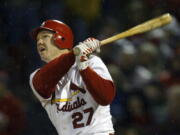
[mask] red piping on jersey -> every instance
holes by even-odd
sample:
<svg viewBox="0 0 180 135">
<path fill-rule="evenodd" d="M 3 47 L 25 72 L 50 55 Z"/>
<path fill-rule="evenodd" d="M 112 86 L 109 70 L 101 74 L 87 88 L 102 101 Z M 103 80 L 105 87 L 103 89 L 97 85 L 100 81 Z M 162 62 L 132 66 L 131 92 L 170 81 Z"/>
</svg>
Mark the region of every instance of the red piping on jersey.
<svg viewBox="0 0 180 135">
<path fill-rule="evenodd" d="M 115 95 L 115 87 L 112 81 L 108 80 L 106 80 L 101 77 L 94 71 L 89 67 L 84 70 L 80 71 L 82 77 L 86 85 L 88 90 L 91 94 L 97 103 L 101 105 L 107 105 L 111 103 Z"/>
<path fill-rule="evenodd" d="M 70 53 L 64 54 L 57 58 L 51 61 L 40 69 L 35 75 L 33 79 L 33 85 L 35 89 L 41 96 L 45 98 L 49 98 L 51 95 L 55 90 L 55 88 L 60 79 L 67 73 L 70 68 L 74 63 L 75 61 L 75 57 L 72 51 Z"/>
</svg>

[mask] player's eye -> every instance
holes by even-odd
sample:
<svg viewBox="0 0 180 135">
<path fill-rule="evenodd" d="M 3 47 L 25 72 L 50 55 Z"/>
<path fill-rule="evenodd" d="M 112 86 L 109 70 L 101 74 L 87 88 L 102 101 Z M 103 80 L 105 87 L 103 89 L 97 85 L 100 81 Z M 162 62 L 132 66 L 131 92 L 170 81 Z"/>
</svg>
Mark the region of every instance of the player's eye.
<svg viewBox="0 0 180 135">
<path fill-rule="evenodd" d="M 47 35 L 43 35 L 42 38 L 45 38 L 43 39 L 48 38 L 51 36 Z"/>
</svg>

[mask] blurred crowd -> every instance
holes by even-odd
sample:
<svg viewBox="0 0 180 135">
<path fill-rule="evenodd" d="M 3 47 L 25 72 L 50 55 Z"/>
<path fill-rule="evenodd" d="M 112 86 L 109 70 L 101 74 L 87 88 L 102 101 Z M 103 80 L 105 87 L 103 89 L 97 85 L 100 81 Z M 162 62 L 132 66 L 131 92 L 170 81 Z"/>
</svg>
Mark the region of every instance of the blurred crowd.
<svg viewBox="0 0 180 135">
<path fill-rule="evenodd" d="M 29 86 L 29 74 L 35 69 L 44 63 L 41 62 L 37 53 L 35 44 L 29 34 L 32 29 L 40 25 L 44 20 L 51 19 L 55 19 L 60 20 L 68 24 L 74 32 L 75 38 L 74 45 L 90 36 L 102 40 L 130 28 L 147 20 L 161 15 L 169 11 L 173 17 L 173 22 L 164 27 L 156 29 L 146 33 L 119 40 L 101 48 L 101 53 L 99 55 L 107 66 L 111 74 L 116 85 L 117 92 L 114 100 L 111 105 L 111 111 L 113 118 L 114 127 L 117 135 L 180 135 L 180 55 L 180 12 L 179 8 L 180 4 L 179 0 L 121 0 L 55 0 L 51 1 L 45 0 L 1 0 L 0 3 L 0 59 L 0 117 L 0 135 L 57 135 L 46 114 L 37 100 L 32 93 Z"/>
<path fill-rule="evenodd" d="M 179 117 L 180 105 L 179 99 L 180 85 L 180 41 L 179 43 L 180 35 L 179 31 L 180 27 L 175 18 L 173 18 L 173 23 L 163 28 L 157 29 L 142 35 L 134 36 L 128 39 L 123 39 L 116 42 L 111 45 L 104 48 L 100 55 L 104 58 L 113 77 L 115 81 L 117 88 L 117 95 L 114 101 L 111 106 L 114 118 L 115 128 L 117 132 L 117 135 L 121 135 L 123 130 L 123 134 L 128 135 L 176 135 L 180 134 L 180 121 Z"/>
</svg>

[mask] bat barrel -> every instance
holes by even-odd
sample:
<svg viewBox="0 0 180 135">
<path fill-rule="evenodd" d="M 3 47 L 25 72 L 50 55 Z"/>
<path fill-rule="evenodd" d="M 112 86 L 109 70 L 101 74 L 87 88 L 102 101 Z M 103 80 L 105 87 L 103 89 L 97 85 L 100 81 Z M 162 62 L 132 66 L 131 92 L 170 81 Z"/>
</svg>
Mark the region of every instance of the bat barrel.
<svg viewBox="0 0 180 135">
<path fill-rule="evenodd" d="M 145 22 L 129 29 L 125 31 L 113 36 L 101 41 L 100 42 L 101 47 L 103 45 L 108 44 L 117 40 L 128 37 L 138 34 L 139 34 L 152 30 L 156 28 L 161 27 L 168 24 L 172 21 L 172 18 L 170 14 L 169 13 L 165 13 L 167 14 L 164 14 L 160 16 Z M 79 55 L 80 51 L 79 48 L 75 47 L 74 49 L 73 47 L 73 51 L 75 55 Z"/>
<path fill-rule="evenodd" d="M 164 14 L 160 16 L 145 22 L 129 29 L 119 34 L 113 36 L 104 40 L 103 40 L 100 42 L 102 46 L 103 45 L 108 44 L 117 40 L 131 36 L 138 34 L 139 34 L 152 30 L 156 28 L 161 27 L 168 24 L 172 21 L 172 18 L 170 14 L 169 13 L 165 13 L 167 14 Z"/>
</svg>

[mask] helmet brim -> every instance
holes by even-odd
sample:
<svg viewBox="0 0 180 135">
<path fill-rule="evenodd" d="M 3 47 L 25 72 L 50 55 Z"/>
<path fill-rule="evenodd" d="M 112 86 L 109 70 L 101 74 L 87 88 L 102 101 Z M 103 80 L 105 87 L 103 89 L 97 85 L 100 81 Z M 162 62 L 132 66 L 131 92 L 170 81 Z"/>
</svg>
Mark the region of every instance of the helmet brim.
<svg viewBox="0 0 180 135">
<path fill-rule="evenodd" d="M 45 30 L 53 32 L 56 32 L 54 30 L 46 27 L 39 27 L 34 29 L 33 29 L 30 34 L 31 34 L 31 36 L 35 41 L 37 37 L 37 35 L 40 31 Z"/>
</svg>

